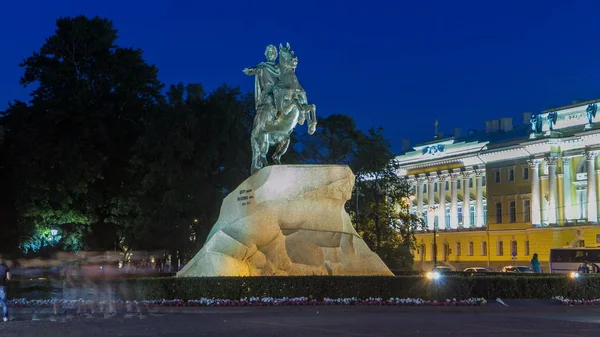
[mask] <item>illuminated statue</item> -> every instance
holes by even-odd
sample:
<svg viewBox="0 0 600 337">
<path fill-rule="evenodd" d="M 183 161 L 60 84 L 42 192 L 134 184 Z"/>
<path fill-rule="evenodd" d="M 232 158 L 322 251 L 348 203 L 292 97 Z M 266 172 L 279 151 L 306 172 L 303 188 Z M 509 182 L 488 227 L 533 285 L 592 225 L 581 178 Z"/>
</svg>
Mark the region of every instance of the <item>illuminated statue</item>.
<svg viewBox="0 0 600 337">
<path fill-rule="evenodd" d="M 267 61 L 260 64 L 255 67 L 243 69 L 245 74 L 256 76 L 255 91 L 256 111 L 251 138 L 251 143 L 253 155 L 251 173 L 255 172 L 268 164 L 266 156 L 270 146 L 277 146 L 272 157 L 275 164 L 280 164 L 281 157 L 288 149 L 291 133 L 297 124 L 303 125 L 305 120 L 308 120 L 308 133 L 312 135 L 316 129 L 316 106 L 308 103 L 305 91 L 299 83 L 295 73 L 298 62 L 298 58 L 291 49 L 289 42 L 284 48 L 280 43 L 279 50 L 279 64 L 273 63 L 277 57 L 277 50 L 273 45 L 268 46 L 266 51 Z"/>
</svg>

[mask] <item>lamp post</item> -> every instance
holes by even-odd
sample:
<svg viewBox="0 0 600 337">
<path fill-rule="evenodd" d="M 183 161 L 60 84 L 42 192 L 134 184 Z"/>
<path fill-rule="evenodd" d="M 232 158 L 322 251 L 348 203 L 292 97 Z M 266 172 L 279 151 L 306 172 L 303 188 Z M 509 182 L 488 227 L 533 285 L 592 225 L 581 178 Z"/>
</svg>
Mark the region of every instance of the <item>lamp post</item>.
<svg viewBox="0 0 600 337">
<path fill-rule="evenodd" d="M 58 229 L 54 228 L 53 227 L 50 231 L 52 237 L 52 241 L 51 242 L 53 247 L 55 245 L 56 241 L 56 237 L 58 233 Z"/>
<path fill-rule="evenodd" d="M 490 267 L 490 237 L 489 228 L 489 224 L 486 224 L 487 246 L 486 244 L 487 253 L 486 251 L 487 259 L 487 267 Z"/>
<path fill-rule="evenodd" d="M 434 269 L 437 265 L 437 229 L 435 225 L 435 219 L 434 221 L 433 219 L 434 223 L 432 224 L 433 230 L 433 250 L 432 255 L 433 259 L 433 263 Z M 434 206 L 430 207 L 429 212 L 435 213 L 438 207 L 437 206 Z"/>
</svg>

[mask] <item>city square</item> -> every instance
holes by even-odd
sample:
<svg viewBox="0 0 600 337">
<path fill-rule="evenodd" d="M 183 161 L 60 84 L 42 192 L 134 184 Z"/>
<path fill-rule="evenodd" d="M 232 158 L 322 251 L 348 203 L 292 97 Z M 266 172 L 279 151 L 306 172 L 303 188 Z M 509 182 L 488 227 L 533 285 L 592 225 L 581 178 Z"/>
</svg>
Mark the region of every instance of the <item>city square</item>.
<svg viewBox="0 0 600 337">
<path fill-rule="evenodd" d="M 6 47 L 0 55 L 0 274 L 0 336 L 439 336 L 597 336 L 600 326 L 600 99 L 595 20 L 584 19 L 600 9 L 599 4 L 419 3 L 275 3 L 263 6 L 250 2 L 153 2 L 105 0 L 101 3 L 25 0 L 6 4 L 0 24 Z"/>
<path fill-rule="evenodd" d="M 290 336 L 461 336 L 596 336 L 600 323 L 598 308 L 573 308 L 558 306 L 506 307 L 491 306 L 483 308 L 446 308 L 367 307 L 353 306 L 338 307 L 224 308 L 210 308 L 149 314 L 145 319 L 132 318 L 94 319 L 81 318 L 66 322 L 30 321 L 25 317 L 0 326 L 0 332 L 5 336 L 117 336 L 275 336 L 283 335 Z"/>
</svg>

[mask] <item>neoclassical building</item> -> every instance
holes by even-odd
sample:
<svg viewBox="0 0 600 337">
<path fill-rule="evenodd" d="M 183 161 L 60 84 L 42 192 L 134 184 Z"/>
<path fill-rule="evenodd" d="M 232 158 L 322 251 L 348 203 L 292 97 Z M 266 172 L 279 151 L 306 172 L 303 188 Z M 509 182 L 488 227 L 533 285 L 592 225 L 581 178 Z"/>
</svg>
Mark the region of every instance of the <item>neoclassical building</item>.
<svg viewBox="0 0 600 337">
<path fill-rule="evenodd" d="M 459 269 L 469 266 L 486 266 L 499 267 L 513 264 L 528 265 L 533 254 L 538 253 L 541 263 L 547 262 L 552 247 L 578 246 L 595 247 L 600 245 L 600 229 L 598 225 L 599 183 L 600 124 L 594 124 L 598 100 L 580 103 L 545 111 L 535 115 L 523 113 L 523 124 L 515 126 L 511 117 L 486 121 L 485 131 L 447 137 L 437 135 L 433 141 L 418 145 L 396 158 L 401 167 L 400 174 L 408 179 L 413 186 L 415 197 L 411 203 L 412 211 L 423 218 L 427 227 L 417 234 L 416 267 L 429 268 L 434 259 Z M 434 253 L 434 238 L 437 249 Z"/>
</svg>

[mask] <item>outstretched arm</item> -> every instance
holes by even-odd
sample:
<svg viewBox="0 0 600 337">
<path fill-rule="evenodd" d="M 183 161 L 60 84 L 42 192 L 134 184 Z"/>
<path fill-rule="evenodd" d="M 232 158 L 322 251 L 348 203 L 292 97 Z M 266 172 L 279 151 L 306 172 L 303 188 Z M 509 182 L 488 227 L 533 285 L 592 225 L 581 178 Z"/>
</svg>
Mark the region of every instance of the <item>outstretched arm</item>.
<svg viewBox="0 0 600 337">
<path fill-rule="evenodd" d="M 256 73 L 256 69 L 258 68 L 254 67 L 249 67 L 251 68 L 246 68 L 242 71 L 247 75 L 255 75 Z"/>
</svg>

